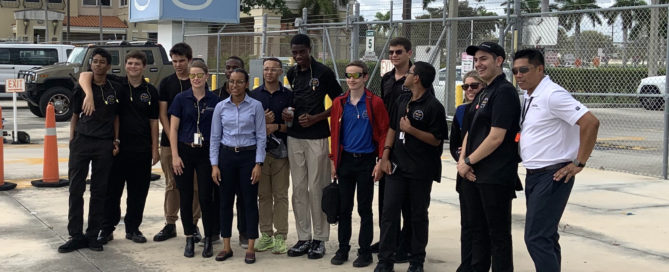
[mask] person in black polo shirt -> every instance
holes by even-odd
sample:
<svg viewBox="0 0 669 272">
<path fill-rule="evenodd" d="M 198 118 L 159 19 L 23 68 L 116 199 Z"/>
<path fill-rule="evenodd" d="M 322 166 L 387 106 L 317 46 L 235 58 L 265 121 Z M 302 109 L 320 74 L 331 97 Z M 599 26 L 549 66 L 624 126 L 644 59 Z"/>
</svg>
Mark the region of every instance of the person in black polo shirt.
<svg viewBox="0 0 669 272">
<path fill-rule="evenodd" d="M 262 236 L 255 244 L 256 251 L 265 251 L 271 249 L 273 254 L 285 254 L 287 250 L 285 242 L 288 231 L 288 190 L 290 185 L 289 178 L 289 166 L 286 142 L 287 138 L 287 128 L 280 116 L 282 111 L 292 104 L 293 93 L 281 84 L 279 77 L 282 73 L 282 62 L 276 58 L 268 58 L 263 61 L 263 85 L 251 91 L 250 96 L 262 103 L 265 113 L 268 141 L 273 142 L 272 146 L 268 146 L 258 190 L 259 216 L 259 225 Z"/>
<path fill-rule="evenodd" d="M 176 227 L 175 223 L 178 218 L 178 214 L 180 207 L 180 201 L 179 192 L 176 185 L 172 163 L 172 156 L 168 134 L 170 129 L 170 115 L 168 111 L 176 95 L 185 91 L 191 88 L 188 65 L 192 62 L 192 49 L 187 43 L 177 43 L 169 51 L 175 73 L 163 79 L 159 85 L 159 117 L 163 130 L 161 135 L 160 148 L 160 156 L 161 166 L 165 179 L 166 184 L 165 188 L 164 209 L 166 223 L 163 229 L 152 238 L 157 242 L 176 237 Z M 197 178 L 194 181 L 192 209 L 192 220 L 195 227 L 195 240 L 200 240 L 201 236 L 197 227 L 198 222 L 201 214 L 198 198 Z"/>
<path fill-rule="evenodd" d="M 330 164 L 328 156 L 328 137 L 330 133 L 327 118 L 330 114 L 330 109 L 325 110 L 324 103 L 325 94 L 329 96 L 332 100 L 341 94 L 342 90 L 332 70 L 323 64 L 316 61 L 310 56 L 311 44 L 309 37 L 303 34 L 298 34 L 291 39 L 291 49 L 293 57 L 297 64 L 286 73 L 292 88 L 294 96 L 293 103 L 294 111 L 292 115 L 286 110 L 282 112 L 282 117 L 288 124 L 288 150 L 293 186 L 292 202 L 296 221 L 296 228 L 299 240 L 288 252 L 288 256 L 301 256 L 308 253 L 310 259 L 321 259 L 325 253 L 324 242 L 329 239 L 329 225 L 321 207 L 322 189 L 330 183 Z"/>
<path fill-rule="evenodd" d="M 125 63 L 125 70 L 128 77 L 120 77 L 112 74 L 107 76 L 109 80 L 119 85 L 119 111 L 120 127 L 119 131 L 120 149 L 119 155 L 115 157 L 108 187 L 107 199 L 105 203 L 105 215 L 101 232 L 97 241 L 104 244 L 113 239 L 113 232 L 121 217 L 121 210 L 120 203 L 126 181 L 128 185 L 127 190 L 127 210 L 124 218 L 126 234 L 126 238 L 138 243 L 143 243 L 147 240 L 139 229 L 150 184 L 151 166 L 159 161 L 158 146 L 158 93 L 154 86 L 144 81 L 143 74 L 147 59 L 143 51 L 135 50 L 126 54 Z M 90 87 L 93 73 L 85 72 L 80 74 L 79 81 L 87 97 L 92 97 L 93 91 Z"/>
<path fill-rule="evenodd" d="M 104 215 L 104 202 L 106 198 L 108 181 L 114 156 L 119 152 L 118 140 L 118 86 L 106 79 L 106 73 L 110 69 L 111 57 L 108 51 L 101 48 L 95 48 L 92 53 L 91 66 L 93 74 L 93 100 L 97 110 L 90 115 L 82 115 L 82 106 L 84 93 L 78 85 L 73 91 L 73 114 L 70 126 L 70 148 L 68 177 L 70 181 L 69 193 L 68 232 L 71 238 L 57 249 L 61 254 L 87 247 L 95 251 L 102 251 L 104 246 L 96 241 L 101 228 Z M 84 201 L 83 197 L 86 187 L 86 179 L 91 161 L 92 165 L 88 219 L 88 227 L 84 237 L 83 228 Z"/>
<path fill-rule="evenodd" d="M 470 181 L 464 183 L 462 187 L 465 202 L 469 210 L 469 222 L 472 233 L 472 266 L 475 271 L 489 271 L 492 260 L 492 271 L 513 271 L 513 259 L 511 233 L 511 203 L 515 195 L 515 189 L 519 187 L 518 164 L 520 160 L 516 138 L 519 131 L 520 103 L 517 91 L 506 79 L 502 67 L 505 56 L 504 49 L 496 43 L 485 42 L 477 46 L 469 46 L 466 51 L 470 55 L 474 56 L 475 67 L 482 79 L 487 82 L 487 87 L 479 92 L 469 108 L 472 117 L 464 119 L 463 130 L 467 131 L 462 143 L 462 149 L 457 167 L 459 175 Z"/>
<path fill-rule="evenodd" d="M 436 73 L 434 68 L 426 62 L 416 62 L 409 70 L 404 84 L 412 92 L 400 95 L 390 114 L 390 126 L 385 142 L 383 157 L 374 169 L 374 175 L 377 180 L 383 173 L 387 174 L 386 181 L 383 217 L 381 219 L 381 228 L 379 262 L 374 271 L 379 272 L 392 271 L 395 261 L 393 256 L 396 250 L 397 228 L 392 227 L 399 219 L 402 206 L 405 201 L 409 201 L 412 210 L 410 223 L 412 228 L 410 266 L 408 271 L 423 271 L 423 265 L 426 255 L 425 250 L 428 240 L 428 211 L 432 181 L 440 182 L 441 172 L 441 155 L 443 151 L 443 141 L 449 137 L 444 107 L 424 86 L 431 86 Z"/>
</svg>

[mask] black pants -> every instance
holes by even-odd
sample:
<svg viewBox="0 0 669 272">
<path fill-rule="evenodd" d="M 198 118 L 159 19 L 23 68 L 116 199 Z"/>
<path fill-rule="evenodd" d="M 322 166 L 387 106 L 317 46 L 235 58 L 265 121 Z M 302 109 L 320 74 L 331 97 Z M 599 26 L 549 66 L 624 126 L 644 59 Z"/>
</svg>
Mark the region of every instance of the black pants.
<svg viewBox="0 0 669 272">
<path fill-rule="evenodd" d="M 112 149 L 113 151 L 113 139 L 99 139 L 76 134 L 74 138 L 70 143 L 70 148 L 68 168 L 68 177 L 70 181 L 69 192 L 68 231 L 70 236 L 80 238 L 83 234 L 83 225 L 84 203 L 83 195 L 86 189 L 86 180 L 88 173 L 90 162 L 92 166 L 88 220 L 88 227 L 86 231 L 86 237 L 90 239 L 95 239 L 102 227 L 102 223 L 104 216 L 104 209 L 109 177 L 113 160 Z"/>
<path fill-rule="evenodd" d="M 474 270 L 471 264 L 472 256 L 472 234 L 471 225 L 468 219 L 469 215 L 469 208 L 465 200 L 465 197 L 462 191 L 463 184 L 468 181 L 458 175 L 457 174 L 456 187 L 456 191 L 458 192 L 459 200 L 460 211 L 461 219 L 460 217 L 461 232 L 460 236 L 461 252 L 461 263 L 455 272 L 470 272 L 474 271 Z"/>
<path fill-rule="evenodd" d="M 121 152 L 115 157 L 108 186 L 107 200 L 105 204 L 105 218 L 103 222 L 103 230 L 110 233 L 114 231 L 116 226 L 120 221 L 121 213 L 120 202 L 126 182 L 127 182 L 126 215 L 125 213 L 124 220 L 126 234 L 138 231 L 142 221 L 146 200 L 148 194 L 150 183 L 152 154 L 150 151 L 146 152 L 134 152 L 129 148 L 121 148 Z"/>
<path fill-rule="evenodd" d="M 561 249 L 559 242 L 558 225 L 567 203 L 571 191 L 574 184 L 574 178 L 565 184 L 564 180 L 558 181 L 553 181 L 553 174 L 560 169 L 530 174 L 528 173 L 526 177 L 526 198 L 527 212 L 525 228 L 525 242 L 531 257 L 534 262 L 536 271 L 558 272 L 561 271 Z"/>
<path fill-rule="evenodd" d="M 475 271 L 481 272 L 490 270 L 492 264 L 492 272 L 513 271 L 513 259 L 511 229 L 511 207 L 512 200 L 515 196 L 514 187 L 504 185 L 492 184 L 482 184 L 474 182 L 465 182 L 463 185 L 463 191 L 465 203 L 468 208 L 468 219 L 471 226 L 472 238 L 472 254 L 471 265 Z"/>
<path fill-rule="evenodd" d="M 220 216 L 221 236 L 226 239 L 231 237 L 233 214 L 233 205 L 236 195 L 242 196 L 237 203 L 243 202 L 244 208 L 244 218 L 241 218 L 238 213 L 238 221 L 243 221 L 246 227 L 245 232 L 248 239 L 257 239 L 259 235 L 258 228 L 258 184 L 252 184 L 251 179 L 251 174 L 255 164 L 255 150 L 251 150 L 236 152 L 221 147 L 219 154 L 219 168 L 221 172 L 220 201 Z"/>
<path fill-rule="evenodd" d="M 423 264 L 426 255 L 425 250 L 428 240 L 429 223 L 428 212 L 432 182 L 431 180 L 420 180 L 407 178 L 397 175 L 386 176 L 384 207 L 381 222 L 380 251 L 378 255 L 380 264 L 391 265 L 395 262 L 393 256 L 396 250 L 396 243 L 398 226 L 400 213 L 405 202 L 410 202 L 411 212 L 411 216 L 410 221 L 404 221 L 410 224 L 412 229 L 411 238 L 411 257 L 410 262 L 416 264 Z"/>
<path fill-rule="evenodd" d="M 219 195 L 211 176 L 211 164 L 209 160 L 209 145 L 204 145 L 201 147 L 191 147 L 183 143 L 179 143 L 178 148 L 178 152 L 184 165 L 182 175 L 175 175 L 176 184 L 180 194 L 180 212 L 183 228 L 186 235 L 191 235 L 195 233 L 195 226 L 192 219 L 193 185 L 193 178 L 196 173 L 198 182 L 198 196 L 202 214 L 202 219 L 205 237 L 211 237 L 218 232 L 217 225 L 219 213 L 217 207 L 219 200 Z"/>
<path fill-rule="evenodd" d="M 401 212 L 402 216 L 396 220 L 398 220 L 394 226 L 396 228 L 395 233 L 397 233 L 396 242 L 400 245 L 396 245 L 397 249 L 397 254 L 404 254 L 410 251 L 411 247 L 411 235 L 412 231 L 410 222 L 411 214 L 410 202 L 406 200 L 402 206 Z M 385 194 L 386 175 L 379 180 L 378 202 L 379 222 L 379 231 L 381 228 L 381 222 L 383 215 L 383 206 Z M 400 222 L 402 220 L 403 224 Z"/>
<path fill-rule="evenodd" d="M 373 237 L 373 220 L 372 203 L 374 191 L 374 183 L 372 173 L 375 163 L 375 154 L 373 153 L 357 156 L 347 152 L 343 152 L 341 156 L 340 164 L 337 170 L 339 181 L 340 204 L 339 215 L 338 234 L 339 248 L 347 250 L 350 249 L 350 241 L 352 229 L 351 222 L 355 194 L 357 185 L 357 203 L 358 213 L 361 219 L 358 242 L 360 247 L 359 253 L 364 254 L 371 253 L 370 248 Z"/>
</svg>

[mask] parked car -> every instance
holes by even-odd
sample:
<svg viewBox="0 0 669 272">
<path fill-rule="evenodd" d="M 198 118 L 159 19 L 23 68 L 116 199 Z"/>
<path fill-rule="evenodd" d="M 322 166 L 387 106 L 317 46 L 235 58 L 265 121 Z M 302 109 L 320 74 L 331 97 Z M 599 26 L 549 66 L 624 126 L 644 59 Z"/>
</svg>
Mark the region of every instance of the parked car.
<svg viewBox="0 0 669 272">
<path fill-rule="evenodd" d="M 642 79 L 639 85 L 636 90 L 637 94 L 653 94 L 658 95 L 658 97 L 639 97 L 639 102 L 645 109 L 650 110 L 664 110 L 664 98 L 659 95 L 665 95 L 665 88 L 666 76 L 654 76 L 652 77 L 647 77 Z"/>
<path fill-rule="evenodd" d="M 5 94 L 5 80 L 10 79 L 17 78 L 19 70 L 23 70 L 30 69 L 67 61 L 68 56 L 75 47 L 71 45 L 53 44 L 22 44 L 0 43 L 0 96 L 10 96 Z"/>
<path fill-rule="evenodd" d="M 26 79 L 26 92 L 20 96 L 27 101 L 30 111 L 37 116 L 43 117 L 48 103 L 53 102 L 55 110 L 56 121 L 68 121 L 72 114 L 72 92 L 80 72 L 90 70 L 89 62 L 93 49 L 99 47 L 106 49 L 112 56 L 110 73 L 125 77 L 124 61 L 126 53 L 132 50 L 141 50 L 147 55 L 147 63 L 144 75 L 152 84 L 157 85 L 161 80 L 175 72 L 162 45 L 146 42 L 124 42 L 112 42 L 102 45 L 92 45 L 74 48 L 66 63 L 61 63 L 34 69 L 23 70 L 19 72 L 19 77 Z"/>
</svg>

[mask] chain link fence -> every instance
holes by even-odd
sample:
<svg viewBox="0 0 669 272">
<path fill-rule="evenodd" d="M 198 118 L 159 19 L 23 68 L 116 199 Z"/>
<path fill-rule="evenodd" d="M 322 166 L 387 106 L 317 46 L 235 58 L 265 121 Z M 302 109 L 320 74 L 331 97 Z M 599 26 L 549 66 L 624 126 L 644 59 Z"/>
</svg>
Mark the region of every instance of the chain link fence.
<svg viewBox="0 0 669 272">
<path fill-rule="evenodd" d="M 413 60 L 430 61 L 438 72 L 434 85 L 436 95 L 445 106 L 450 116 L 454 113 L 457 87 L 461 82 L 460 75 L 473 68 L 473 63 L 464 53 L 467 46 L 487 41 L 499 42 L 508 53 L 503 69 L 509 80 L 514 81 L 510 72 L 513 52 L 523 48 L 538 48 L 544 52 L 546 63 L 546 72 L 552 80 L 564 87 L 589 108 L 601 122 L 597 143 L 588 167 L 662 177 L 666 177 L 666 116 L 664 111 L 667 56 L 667 17 L 669 5 L 622 7 L 592 10 L 583 9 L 537 13 L 520 12 L 521 16 L 510 15 L 498 16 L 473 16 L 461 18 L 420 18 L 413 20 L 359 21 L 354 9 L 350 9 L 345 21 L 317 23 L 302 21 L 297 25 L 283 20 L 279 29 L 255 29 L 253 24 L 220 27 L 207 34 L 186 34 L 185 41 L 191 44 L 207 44 L 201 47 L 213 72 L 223 73 L 225 59 L 234 54 L 247 62 L 267 56 L 282 57 L 287 68 L 291 65 L 290 38 L 299 32 L 308 34 L 312 39 L 312 56 L 332 68 L 337 74 L 343 89 L 347 88 L 343 77 L 345 65 L 352 59 L 365 59 L 374 73 L 370 76 L 369 89 L 378 94 L 380 89 L 382 59 L 387 59 L 388 40 L 400 36 L 409 38 L 413 46 Z M 369 49 L 369 37 L 373 37 L 373 46 Z M 218 86 L 223 80 L 222 75 L 218 80 Z"/>
</svg>

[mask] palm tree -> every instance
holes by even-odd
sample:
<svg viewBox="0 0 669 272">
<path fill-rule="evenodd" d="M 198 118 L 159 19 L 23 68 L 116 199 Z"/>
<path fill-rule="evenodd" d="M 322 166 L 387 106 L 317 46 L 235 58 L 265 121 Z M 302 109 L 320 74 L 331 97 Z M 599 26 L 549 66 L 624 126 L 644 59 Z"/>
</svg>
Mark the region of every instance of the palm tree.
<svg viewBox="0 0 669 272">
<path fill-rule="evenodd" d="M 377 24 L 374 26 L 375 32 L 383 34 L 384 37 L 389 29 L 389 25 L 387 24 Z M 390 11 L 389 11 L 384 14 L 380 12 L 376 12 L 375 19 L 378 21 L 389 21 L 390 19 Z"/>
<path fill-rule="evenodd" d="M 521 0 L 521 14 L 524 13 L 537 13 L 541 12 L 541 0 Z M 507 13 L 506 8 L 508 4 L 509 1 L 504 1 L 499 5 L 504 7 L 505 13 Z M 554 4 L 550 4 L 549 7 L 549 11 L 558 9 L 558 6 Z M 511 4 L 511 14 L 513 14 L 514 0 L 510 0 Z"/>
<path fill-rule="evenodd" d="M 580 41 L 581 23 L 585 16 L 586 16 L 592 21 L 593 27 L 597 25 L 601 25 L 602 21 L 596 12 L 590 12 L 586 13 L 580 13 L 561 15 L 558 18 L 558 24 L 568 31 L 572 29 L 574 30 L 575 49 L 580 50 L 581 46 Z M 556 0 L 556 2 L 560 4 L 559 9 L 561 11 L 592 9 L 599 9 L 600 7 L 596 4 L 596 0 Z M 579 50 L 575 55 L 580 58 Z"/>
<path fill-rule="evenodd" d="M 611 11 L 604 13 L 604 16 L 607 20 L 607 24 L 611 25 L 615 23 L 620 16 L 622 26 L 623 42 L 622 58 L 623 66 L 624 68 L 626 65 L 628 60 L 627 51 L 627 45 L 629 34 L 630 29 L 632 29 L 636 21 L 638 21 L 640 15 L 640 10 L 621 10 L 617 11 Z M 610 7 L 616 7 L 639 6 L 646 5 L 646 2 L 642 0 L 618 0 Z"/>
</svg>

